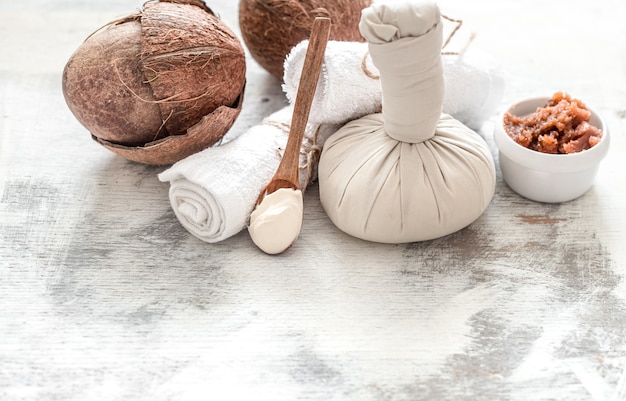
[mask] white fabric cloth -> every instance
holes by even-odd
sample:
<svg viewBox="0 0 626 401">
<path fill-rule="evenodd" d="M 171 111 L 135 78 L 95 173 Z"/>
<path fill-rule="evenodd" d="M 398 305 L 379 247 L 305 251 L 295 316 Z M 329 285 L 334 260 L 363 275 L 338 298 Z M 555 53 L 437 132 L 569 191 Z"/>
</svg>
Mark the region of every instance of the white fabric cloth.
<svg viewBox="0 0 626 401">
<path fill-rule="evenodd" d="M 443 108 L 444 88 L 443 70 L 441 58 L 441 50 L 443 42 L 443 26 L 438 8 L 435 2 L 430 1 L 416 2 L 402 1 L 394 4 L 388 3 L 375 4 L 363 10 L 359 27 L 362 34 L 368 42 L 368 46 L 374 65 L 385 73 L 380 76 L 382 92 L 382 111 L 386 133 L 394 139 L 405 142 L 419 143 L 431 138 L 434 134 Z"/>
<path fill-rule="evenodd" d="M 438 87 L 440 77 L 433 77 L 433 71 L 425 68 L 423 75 L 413 74 L 412 67 L 420 65 L 419 61 L 403 60 L 424 58 L 429 65 L 434 65 L 431 57 L 440 57 L 441 30 L 428 30 L 426 34 L 416 37 L 405 37 L 386 44 L 375 43 L 376 50 L 370 52 L 383 80 L 383 101 L 389 94 L 394 101 L 396 93 L 406 94 L 404 102 L 392 102 L 384 107 L 382 113 L 371 114 L 348 123 L 328 139 L 321 156 L 318 177 L 321 202 L 327 214 L 336 226 L 351 235 L 374 242 L 401 243 L 432 239 L 452 233 L 468 225 L 479 217 L 489 205 L 495 191 L 495 165 L 489 149 L 480 135 L 449 115 L 439 115 L 433 128 L 430 117 L 434 109 L 439 111 L 443 100 L 438 91 L 431 91 L 428 82 Z M 439 14 L 431 12 L 435 2 L 421 1 L 407 1 L 400 3 L 389 2 L 376 4 L 363 11 L 362 23 L 372 23 L 377 30 L 388 33 L 394 29 L 381 27 L 404 21 L 413 27 L 426 25 L 435 26 Z M 411 46 L 412 39 L 429 52 L 398 54 L 396 42 L 403 42 L 401 46 Z M 408 95 L 402 85 L 408 78 L 418 83 L 411 86 L 413 93 Z M 371 29 L 363 29 L 365 38 L 370 40 Z M 424 45 L 420 39 L 433 41 L 433 46 Z M 373 11 L 381 18 L 367 17 Z M 426 18 L 426 22 L 412 20 Z M 427 116 L 423 120 L 414 116 Z M 389 131 L 389 126 L 394 130 L 393 135 Z M 400 125 L 400 134 L 395 130 Z"/>
<path fill-rule="evenodd" d="M 311 123 L 341 124 L 380 111 L 382 103 L 382 90 L 379 78 L 380 72 L 373 64 L 368 51 L 368 43 L 353 42 L 329 41 L 326 49 L 322 73 L 319 80 L 309 119 Z M 487 54 L 479 52 L 470 47 L 460 55 L 446 55 L 442 57 L 444 80 L 444 95 L 443 112 L 451 115 L 472 129 L 478 130 L 496 111 L 497 107 L 503 96 L 505 87 L 503 74 L 499 65 Z M 294 100 L 296 95 L 305 54 L 308 41 L 303 41 L 294 47 L 286 59 L 283 89 L 288 99 Z"/>
<path fill-rule="evenodd" d="M 505 82 L 503 73 L 500 67 L 489 55 L 470 49 L 459 55 L 443 55 L 443 59 L 446 94 L 444 98 L 443 111 L 472 129 L 479 130 L 487 120 L 494 116 L 503 97 L 505 89 Z"/>
<path fill-rule="evenodd" d="M 356 42 L 328 41 L 326 49 L 322 69 L 313 101 L 309 116 L 310 123 L 320 123 L 341 124 L 378 111 L 382 105 L 380 80 L 369 77 L 361 66 L 363 58 L 368 54 L 367 43 Z M 283 90 L 290 102 L 294 103 L 298 89 L 303 65 L 309 40 L 305 40 L 294 47 L 285 60 Z M 378 70 L 371 64 L 371 60 L 368 56 L 366 68 L 378 77 Z"/>
<path fill-rule="evenodd" d="M 246 227 L 259 195 L 272 178 L 280 162 L 282 153 L 287 141 L 293 109 L 290 105 L 269 116 L 260 124 L 251 128 L 230 142 L 223 145 L 212 147 L 181 160 L 157 176 L 161 181 L 170 183 L 169 196 L 172 208 L 181 224 L 192 234 L 204 242 L 214 243 L 224 240 L 238 233 Z M 336 131 L 336 127 L 309 124 L 306 130 L 301 153 L 300 185 L 303 191 L 316 176 L 317 161 L 320 147 L 328 136 Z"/>
<path fill-rule="evenodd" d="M 491 155 L 483 140 L 479 135 L 450 116 L 444 115 L 439 121 L 436 134 L 431 140 L 416 144 L 396 141 L 385 132 L 383 115 L 379 113 L 366 116 L 344 126 L 327 141 L 319 165 L 319 188 L 321 202 L 328 216 L 338 228 L 353 236 L 370 241 L 388 243 L 403 243 L 433 239 L 455 232 L 470 224 L 482 214 L 492 199 L 495 189 L 495 166 Z"/>
</svg>

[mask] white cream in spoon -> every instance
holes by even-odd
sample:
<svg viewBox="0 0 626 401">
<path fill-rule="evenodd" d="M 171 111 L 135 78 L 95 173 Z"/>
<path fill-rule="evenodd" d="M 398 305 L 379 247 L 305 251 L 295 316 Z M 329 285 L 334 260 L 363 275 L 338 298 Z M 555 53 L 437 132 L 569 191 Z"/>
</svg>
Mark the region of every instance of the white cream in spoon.
<svg viewBox="0 0 626 401">
<path fill-rule="evenodd" d="M 303 219 L 303 198 L 301 190 L 296 190 L 289 188 L 280 188 L 274 192 L 265 196 L 261 202 L 251 214 L 248 230 L 253 242 L 264 252 L 270 254 L 277 254 L 286 250 L 296 239 L 300 232 Z"/>
</svg>

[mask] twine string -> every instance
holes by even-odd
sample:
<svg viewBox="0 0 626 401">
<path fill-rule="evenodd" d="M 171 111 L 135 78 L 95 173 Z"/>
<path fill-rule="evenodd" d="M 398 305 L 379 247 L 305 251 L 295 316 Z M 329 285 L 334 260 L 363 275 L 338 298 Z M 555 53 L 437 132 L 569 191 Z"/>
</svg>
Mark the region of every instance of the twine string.
<svg viewBox="0 0 626 401">
<path fill-rule="evenodd" d="M 307 181 L 308 183 L 311 179 L 322 151 L 322 147 L 317 144 L 321 126 L 317 126 L 312 137 L 306 135 L 299 153 L 304 157 L 304 163 L 299 165 L 299 169 L 306 172 Z M 267 121 L 261 125 L 263 125 L 276 128 L 288 136 L 290 129 L 290 124 L 271 121 Z M 285 149 L 280 147 L 276 149 L 276 153 L 279 159 L 282 159 Z"/>
<path fill-rule="evenodd" d="M 456 24 L 454 28 L 448 36 L 442 47 L 442 50 L 445 49 L 455 35 L 459 30 L 461 27 L 463 23 L 463 21 L 459 19 L 454 19 L 447 16 L 443 14 L 441 14 L 442 18 L 443 18 L 451 22 Z M 455 52 L 442 52 L 442 55 L 456 55 L 459 53 Z"/>
</svg>

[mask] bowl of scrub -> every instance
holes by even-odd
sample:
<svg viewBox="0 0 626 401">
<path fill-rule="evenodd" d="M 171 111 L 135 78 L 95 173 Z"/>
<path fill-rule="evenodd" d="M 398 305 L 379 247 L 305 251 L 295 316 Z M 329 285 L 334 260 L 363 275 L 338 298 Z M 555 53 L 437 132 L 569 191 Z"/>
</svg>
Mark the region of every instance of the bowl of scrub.
<svg viewBox="0 0 626 401">
<path fill-rule="evenodd" d="M 494 138 L 499 154 L 499 162 L 503 178 L 507 185 L 519 195 L 538 202 L 553 203 L 566 202 L 580 197 L 590 189 L 595 179 L 601 162 L 608 153 L 610 141 L 608 129 L 600 115 L 580 101 L 558 91 L 551 97 L 540 97 L 526 99 L 512 105 L 500 115 L 494 130 Z"/>
</svg>

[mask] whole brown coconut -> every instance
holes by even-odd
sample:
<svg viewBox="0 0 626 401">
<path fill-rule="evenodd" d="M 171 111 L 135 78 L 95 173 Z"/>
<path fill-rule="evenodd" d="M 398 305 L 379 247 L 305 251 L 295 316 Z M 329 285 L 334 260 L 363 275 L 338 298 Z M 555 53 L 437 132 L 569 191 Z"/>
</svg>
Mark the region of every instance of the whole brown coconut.
<svg viewBox="0 0 626 401">
<path fill-rule="evenodd" d="M 145 3 L 140 12 L 109 24 L 104 28 L 87 38 L 71 57 L 64 69 L 62 86 L 66 102 L 78 121 L 91 132 L 93 139 L 115 153 L 130 160 L 155 165 L 170 164 L 213 145 L 225 135 L 241 112 L 246 74 L 245 55 L 242 44 L 232 31 L 216 17 L 202 0 L 159 0 Z"/>
<path fill-rule="evenodd" d="M 283 79 L 283 69 L 285 59 L 293 47 L 302 41 L 309 38 L 313 21 L 317 17 L 331 17 L 332 25 L 330 39 L 340 41 L 365 41 L 358 29 L 362 9 L 371 5 L 372 0 L 240 0 L 239 7 L 239 23 L 243 39 L 253 58 L 272 75 L 281 80 Z"/>
</svg>

